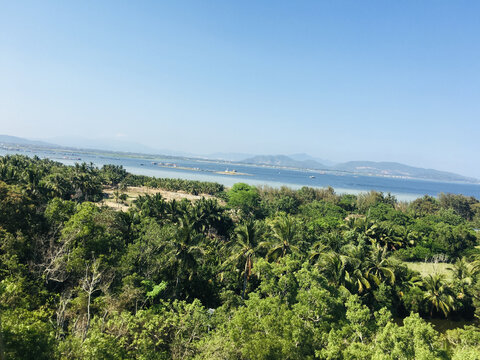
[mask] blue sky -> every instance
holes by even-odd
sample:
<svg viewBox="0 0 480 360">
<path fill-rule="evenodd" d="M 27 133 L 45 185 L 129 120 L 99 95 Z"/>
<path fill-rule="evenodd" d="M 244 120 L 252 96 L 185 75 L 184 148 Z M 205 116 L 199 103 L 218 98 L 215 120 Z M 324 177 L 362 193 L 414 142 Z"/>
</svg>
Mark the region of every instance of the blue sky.
<svg viewBox="0 0 480 360">
<path fill-rule="evenodd" d="M 360 160 L 395 161 L 480 177 L 480 20 L 480 1 L 221 1 L 78 1 L 0 1 L 0 133 L 46 139 L 61 136 L 122 139 L 155 147 L 195 153 L 232 152 L 283 154 L 304 152 L 335 161 Z"/>
</svg>

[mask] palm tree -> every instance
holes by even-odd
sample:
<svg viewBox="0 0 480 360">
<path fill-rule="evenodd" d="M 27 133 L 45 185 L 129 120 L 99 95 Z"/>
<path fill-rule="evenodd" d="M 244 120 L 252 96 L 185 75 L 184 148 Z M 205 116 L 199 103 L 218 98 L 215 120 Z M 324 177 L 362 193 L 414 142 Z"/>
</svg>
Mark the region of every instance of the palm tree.
<svg viewBox="0 0 480 360">
<path fill-rule="evenodd" d="M 177 297 L 181 280 L 186 276 L 189 281 L 191 281 L 195 273 L 198 263 L 198 261 L 205 253 L 204 249 L 200 241 L 203 237 L 202 235 L 195 232 L 192 221 L 189 217 L 185 216 L 179 219 L 179 226 L 175 237 L 167 243 L 166 248 L 167 256 L 176 271 L 176 276 L 174 297 Z"/>
<path fill-rule="evenodd" d="M 317 241 L 312 245 L 310 250 L 309 259 L 312 264 L 318 264 L 319 261 L 326 255 L 328 250 L 329 250 L 329 247 L 325 245 L 322 241 Z"/>
<path fill-rule="evenodd" d="M 347 283 L 350 287 L 352 291 L 357 291 L 360 295 L 365 289 L 367 290 L 371 289 L 371 284 L 365 273 L 359 268 L 355 268 L 352 272 L 346 271 L 345 277 Z"/>
<path fill-rule="evenodd" d="M 480 272 L 480 269 L 475 262 L 471 263 L 468 262 L 465 257 L 461 257 L 463 258 L 457 260 L 453 266 L 448 268 L 448 269 L 452 271 L 453 278 L 455 281 L 456 286 L 456 290 L 459 290 L 459 295 L 458 293 L 457 298 L 462 299 L 477 278 L 477 276 Z"/>
<path fill-rule="evenodd" d="M 237 228 L 235 232 L 236 234 L 236 243 L 232 248 L 231 255 L 227 260 L 226 264 L 237 263 L 242 259 L 244 261 L 243 280 L 242 299 L 245 299 L 246 290 L 248 281 L 251 275 L 255 256 L 261 248 L 265 247 L 266 243 L 262 242 L 262 238 L 265 231 L 262 225 L 258 221 L 248 220 Z"/>
<path fill-rule="evenodd" d="M 347 254 L 341 254 L 331 251 L 322 255 L 316 265 L 331 285 L 342 288 L 361 293 L 366 289 L 370 289 L 371 285 L 361 268 L 361 260 Z"/>
<path fill-rule="evenodd" d="M 419 234 L 415 231 L 411 230 L 406 226 L 402 226 L 400 229 L 399 234 L 403 239 L 404 244 L 410 245 L 412 246 L 417 242 L 419 238 Z"/>
<path fill-rule="evenodd" d="M 71 182 L 75 190 L 77 198 L 87 201 L 91 200 L 91 196 L 101 192 L 101 183 L 99 178 L 98 173 L 93 163 L 87 164 L 85 163 L 79 164 L 78 163 L 72 168 L 70 176 Z"/>
<path fill-rule="evenodd" d="M 365 262 L 366 273 L 365 271 L 366 278 L 372 280 L 378 285 L 384 280 L 388 280 L 392 286 L 395 281 L 395 274 L 394 269 L 389 263 L 387 259 L 387 250 L 386 246 L 382 248 L 377 245 L 376 247 L 372 247 L 369 252 L 368 256 Z"/>
<path fill-rule="evenodd" d="M 43 186 L 50 191 L 51 195 L 59 197 L 65 200 L 69 194 L 71 189 L 69 183 L 66 178 L 59 173 L 54 173 L 44 178 L 43 182 Z"/>
<path fill-rule="evenodd" d="M 365 234 L 370 241 L 371 245 L 381 244 L 379 245 L 386 246 L 393 250 L 395 250 L 403 245 L 404 241 L 401 235 L 399 235 L 397 227 L 390 225 L 392 224 L 384 223 L 373 223 L 366 229 Z"/>
<path fill-rule="evenodd" d="M 275 220 L 272 224 L 271 227 L 273 235 L 273 242 L 271 243 L 271 247 L 267 254 L 268 258 L 277 260 L 283 257 L 287 254 L 299 250 L 299 248 L 293 244 L 294 241 L 297 234 L 297 224 L 294 218 L 290 216 L 284 215 Z"/>
<path fill-rule="evenodd" d="M 165 218 L 167 210 L 169 207 L 169 203 L 166 202 L 160 193 L 152 195 L 147 194 L 139 197 L 133 202 L 138 209 L 143 213 L 143 215 L 156 218 L 157 220 L 161 220 Z"/>
<path fill-rule="evenodd" d="M 25 170 L 24 177 L 24 181 L 25 181 L 27 185 L 26 187 L 29 193 L 34 196 L 38 195 L 40 192 L 41 188 L 40 184 L 41 176 L 40 172 L 37 169 L 33 168 L 29 168 Z"/>
<path fill-rule="evenodd" d="M 344 233 L 343 235 L 341 231 L 335 230 L 333 230 L 327 233 L 321 234 L 319 240 L 321 242 L 326 246 L 330 248 L 331 250 L 339 252 L 344 245 L 348 242 L 344 237 Z"/>
<path fill-rule="evenodd" d="M 9 165 L 7 160 L 5 156 L 1 161 L 0 166 L 0 179 L 5 182 L 10 184 L 18 179 L 18 174 L 17 169 L 13 166 Z"/>
<path fill-rule="evenodd" d="M 351 292 L 357 292 L 360 294 L 367 290 L 372 289 L 371 280 L 366 272 L 365 265 L 367 262 L 367 251 L 364 243 L 361 241 L 358 245 L 348 244 L 341 248 L 341 255 L 345 268 L 345 285 L 349 288 Z"/>
<path fill-rule="evenodd" d="M 167 217 L 174 223 L 179 221 L 182 217 L 187 216 L 187 214 L 191 214 L 191 204 L 188 200 L 184 199 L 180 201 L 174 199 L 166 203 L 166 209 Z"/>
<path fill-rule="evenodd" d="M 430 309 L 430 316 L 432 316 L 434 310 L 442 312 L 446 318 L 450 312 L 455 309 L 455 301 L 450 288 L 448 286 L 445 281 L 445 275 L 441 274 L 436 274 L 432 275 L 429 275 L 423 279 L 424 299 L 429 305 Z"/>
<path fill-rule="evenodd" d="M 352 231 L 358 234 L 365 234 L 365 233 L 371 225 L 372 226 L 373 222 L 365 216 L 363 215 L 349 215 L 345 220 L 341 227 L 343 231 Z"/>
<path fill-rule="evenodd" d="M 208 199 L 202 198 L 196 202 L 191 212 L 191 213 L 195 220 L 195 228 L 196 230 L 205 234 L 209 232 L 210 229 L 221 224 L 223 211 L 219 206 L 217 201 L 213 199 Z"/>
<path fill-rule="evenodd" d="M 346 258 L 343 256 L 335 252 L 324 253 L 320 258 L 320 260 L 317 264 L 329 283 L 335 286 L 345 286 L 347 277 L 346 262 Z"/>
</svg>

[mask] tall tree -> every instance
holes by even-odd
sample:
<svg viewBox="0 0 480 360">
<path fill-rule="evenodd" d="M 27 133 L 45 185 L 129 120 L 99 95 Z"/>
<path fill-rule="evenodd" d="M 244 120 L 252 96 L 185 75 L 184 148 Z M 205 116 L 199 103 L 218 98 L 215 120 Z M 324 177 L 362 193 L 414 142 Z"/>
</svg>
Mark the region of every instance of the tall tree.
<svg viewBox="0 0 480 360">
<path fill-rule="evenodd" d="M 255 257 L 259 251 L 267 245 L 263 240 L 263 236 L 265 231 L 263 224 L 257 221 L 247 220 L 244 224 L 240 225 L 235 231 L 236 235 L 236 241 L 231 251 L 231 255 L 227 261 L 227 264 L 235 264 L 242 259 L 244 262 L 243 278 L 242 299 L 245 298 L 248 281 L 251 275 Z"/>
</svg>

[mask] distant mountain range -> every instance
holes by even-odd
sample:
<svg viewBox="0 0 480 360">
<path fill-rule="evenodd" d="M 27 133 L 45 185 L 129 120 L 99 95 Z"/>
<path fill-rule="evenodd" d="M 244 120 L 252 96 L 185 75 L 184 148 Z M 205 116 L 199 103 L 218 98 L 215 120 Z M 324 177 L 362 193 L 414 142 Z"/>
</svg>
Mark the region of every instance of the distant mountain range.
<svg viewBox="0 0 480 360">
<path fill-rule="evenodd" d="M 315 157 L 313 157 L 307 154 L 303 153 L 299 153 L 299 154 L 286 155 L 290 158 L 294 160 L 301 161 L 315 161 L 321 164 L 327 165 L 328 166 L 332 166 L 336 165 L 336 163 L 332 161 Z"/>
<path fill-rule="evenodd" d="M 208 159 L 212 159 L 228 161 L 235 162 L 241 161 L 246 158 L 255 156 L 254 154 L 240 153 L 226 153 L 216 152 L 218 153 L 213 153 L 204 155 L 201 157 Z"/>
<path fill-rule="evenodd" d="M 271 161 L 273 162 L 278 161 L 274 159 L 275 155 L 273 156 L 265 155 L 267 156 L 261 156 L 252 154 L 240 153 L 211 153 L 213 154 L 204 155 L 205 158 L 223 160 L 237 162 L 244 162 L 248 159 L 255 158 L 263 158 L 266 162 Z M 299 153 L 295 154 L 291 154 L 284 157 L 289 158 L 283 160 L 288 161 L 294 160 L 300 162 L 304 162 L 307 164 L 312 161 L 330 166 L 337 164 L 326 159 L 322 159 L 314 157 L 304 153 Z"/>
<path fill-rule="evenodd" d="M 44 141 L 29 140 L 27 139 L 13 136 L 5 135 L 0 135 L 0 144 L 22 145 L 39 146 L 53 146 L 55 145 Z"/>
<path fill-rule="evenodd" d="M 122 139 L 123 138 L 101 138 L 93 139 L 78 137 L 56 137 L 47 140 L 64 147 L 83 149 L 90 149 L 111 151 L 118 152 L 124 152 L 146 154 L 159 154 L 171 156 L 192 156 L 194 155 L 183 152 L 173 151 L 167 149 L 157 148 Z"/>
<path fill-rule="evenodd" d="M 284 155 L 258 155 L 253 157 L 245 159 L 240 162 L 250 164 L 259 164 L 275 166 L 288 167 L 300 168 L 313 169 L 326 169 L 329 167 L 314 160 L 310 159 L 304 160 L 295 160 L 288 156 Z"/>
<path fill-rule="evenodd" d="M 472 178 L 449 172 L 410 166 L 404 164 L 393 162 L 353 161 L 338 164 L 325 160 L 313 157 L 307 154 L 279 155 L 255 155 L 236 153 L 217 153 L 206 155 L 199 155 L 162 149 L 157 149 L 139 144 L 116 139 L 98 139 L 94 140 L 77 138 L 55 138 L 48 141 L 33 140 L 7 135 L 0 135 L 0 145 L 17 145 L 37 147 L 89 149 L 141 154 L 162 155 L 212 159 L 247 164 L 263 165 L 281 167 L 342 172 L 347 172 L 361 175 L 410 178 L 430 180 L 480 183 L 478 179 Z"/>
<path fill-rule="evenodd" d="M 478 179 L 467 177 L 454 173 L 410 166 L 404 164 L 393 162 L 354 161 L 331 165 L 328 166 L 312 159 L 308 160 L 296 160 L 291 157 L 283 155 L 260 155 L 249 158 L 243 160 L 242 163 L 297 168 L 319 170 L 337 171 L 348 172 L 363 175 L 391 177 L 397 177 L 421 179 L 429 180 L 479 183 Z"/>
<path fill-rule="evenodd" d="M 7 135 L 0 135 L 0 144 L 35 146 L 55 148 L 63 148 L 85 150 L 97 150 L 132 153 L 143 154 L 159 154 L 171 156 L 189 156 L 193 157 L 195 155 L 192 154 L 164 149 L 158 149 L 137 143 L 114 138 L 108 138 L 92 139 L 77 137 L 68 137 L 70 136 L 50 138 L 45 141 L 33 140 Z"/>
</svg>

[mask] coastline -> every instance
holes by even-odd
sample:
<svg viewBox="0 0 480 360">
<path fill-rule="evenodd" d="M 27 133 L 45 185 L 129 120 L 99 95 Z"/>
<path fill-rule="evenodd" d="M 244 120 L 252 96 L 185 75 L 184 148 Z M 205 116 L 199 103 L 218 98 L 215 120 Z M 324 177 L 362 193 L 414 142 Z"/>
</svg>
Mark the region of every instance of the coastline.
<svg viewBox="0 0 480 360">
<path fill-rule="evenodd" d="M 128 171 L 134 174 L 168 178 L 179 178 L 220 183 L 226 186 L 231 186 L 236 183 L 243 182 L 257 186 L 266 185 L 278 188 L 285 186 L 296 189 L 306 186 L 316 188 L 324 188 L 330 186 L 338 193 L 356 194 L 363 193 L 373 190 L 394 195 L 401 201 L 411 201 L 424 195 L 437 196 L 440 192 L 462 194 L 468 196 L 473 196 L 480 199 L 480 184 L 447 182 L 422 179 L 410 179 L 348 174 L 349 173 L 337 174 L 297 169 L 249 165 L 236 165 L 228 164 L 227 166 L 237 171 L 224 171 L 226 164 L 220 162 L 200 160 L 183 160 L 175 157 L 176 167 L 152 165 L 155 161 L 173 163 L 172 158 L 159 158 L 153 159 L 137 158 L 130 156 L 115 157 L 112 152 L 92 155 L 85 152 L 73 152 L 38 150 L 31 147 L 20 150 L 18 146 L 13 149 L 6 150 L 0 148 L 0 155 L 17 154 L 47 158 L 69 165 L 81 162 L 91 163 L 100 167 L 107 164 L 121 165 Z M 313 179 L 309 178 L 313 174 L 317 175 Z"/>
</svg>

